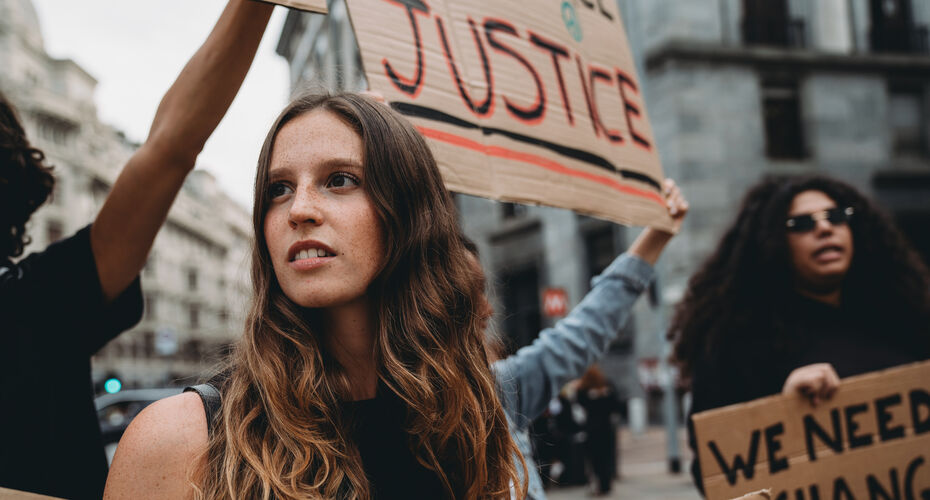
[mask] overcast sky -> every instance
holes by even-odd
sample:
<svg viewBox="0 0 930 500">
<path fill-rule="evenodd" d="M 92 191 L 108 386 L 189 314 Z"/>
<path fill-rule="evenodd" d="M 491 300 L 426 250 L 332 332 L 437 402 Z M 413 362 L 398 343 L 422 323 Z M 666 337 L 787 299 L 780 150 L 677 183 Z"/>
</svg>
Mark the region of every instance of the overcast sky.
<svg viewBox="0 0 930 500">
<path fill-rule="evenodd" d="M 71 58 L 98 80 L 96 102 L 101 120 L 123 130 L 130 139 L 140 142 L 144 140 L 158 103 L 183 66 L 204 40 L 225 5 L 226 0 L 32 0 L 38 13 L 47 52 L 55 58 Z M 215 175 L 223 188 L 242 204 L 250 207 L 255 164 L 265 133 L 278 113 L 286 103 L 289 93 L 287 63 L 274 52 L 286 12 L 285 8 L 277 7 L 247 79 L 227 115 L 207 144 L 197 164 Z"/>
</svg>

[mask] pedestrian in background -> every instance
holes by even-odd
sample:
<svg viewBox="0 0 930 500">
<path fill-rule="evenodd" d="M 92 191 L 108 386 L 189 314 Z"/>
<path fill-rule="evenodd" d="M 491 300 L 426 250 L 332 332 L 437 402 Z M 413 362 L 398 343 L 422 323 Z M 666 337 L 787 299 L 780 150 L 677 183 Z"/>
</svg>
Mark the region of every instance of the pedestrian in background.
<svg viewBox="0 0 930 500">
<path fill-rule="evenodd" d="M 0 343 L 0 486 L 74 499 L 101 498 L 108 469 L 93 399 L 90 357 L 106 343 L 139 320 L 143 307 L 138 275 L 172 203 L 203 146 L 227 110 L 246 74 L 271 13 L 271 6 L 233 0 L 200 50 L 196 53 L 161 102 L 148 137 L 122 171 L 94 222 L 74 235 L 14 263 L 26 245 L 25 223 L 53 191 L 54 176 L 41 151 L 31 146 L 11 105 L 0 95 L 0 315 L 4 323 Z"/>
<path fill-rule="evenodd" d="M 586 416 L 585 430 L 586 434 L 585 450 L 589 468 L 594 477 L 595 494 L 599 496 L 610 495 L 612 481 L 617 474 L 618 463 L 617 456 L 617 427 L 614 419 L 622 413 L 621 403 L 614 387 L 595 364 L 585 372 L 578 385 L 576 395 L 579 404 L 584 408 Z"/>
<path fill-rule="evenodd" d="M 788 394 L 801 393 L 815 405 L 831 396 L 841 378 L 930 358 L 930 272 L 887 215 L 854 188 L 840 181 L 820 176 L 769 176 L 749 190 L 731 227 L 726 231 L 717 249 L 696 273 L 674 315 L 669 333 L 676 339 L 674 355 L 685 377 L 691 381 L 692 401 L 691 414 L 782 392 Z M 701 487 L 700 463 L 695 459 L 691 470 L 697 485 Z M 693 423 L 689 417 L 690 445 L 695 448 Z"/>
</svg>

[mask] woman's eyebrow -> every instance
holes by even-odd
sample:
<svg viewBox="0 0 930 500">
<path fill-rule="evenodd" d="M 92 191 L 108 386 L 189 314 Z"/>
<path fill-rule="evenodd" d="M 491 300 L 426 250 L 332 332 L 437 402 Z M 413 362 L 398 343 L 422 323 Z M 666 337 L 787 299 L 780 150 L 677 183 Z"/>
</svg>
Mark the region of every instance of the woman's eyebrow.
<svg viewBox="0 0 930 500">
<path fill-rule="evenodd" d="M 355 158 L 347 157 L 335 157 L 323 161 L 320 165 L 320 167 L 330 170 L 341 168 L 349 168 L 359 170 L 363 170 L 364 168 L 361 162 Z"/>
<path fill-rule="evenodd" d="M 280 167 L 269 170 L 268 177 L 269 182 L 274 182 L 279 180 L 283 178 L 289 177 L 292 173 L 290 167 Z"/>
</svg>

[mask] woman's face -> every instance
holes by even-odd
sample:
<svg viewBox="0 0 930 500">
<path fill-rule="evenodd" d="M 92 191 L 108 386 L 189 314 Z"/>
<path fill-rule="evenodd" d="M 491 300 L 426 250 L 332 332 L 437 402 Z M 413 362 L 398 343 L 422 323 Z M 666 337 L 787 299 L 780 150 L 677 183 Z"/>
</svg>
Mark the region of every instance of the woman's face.
<svg viewBox="0 0 930 500">
<path fill-rule="evenodd" d="M 789 209 L 788 218 L 806 215 L 815 214 L 815 221 L 813 227 L 806 230 L 788 231 L 788 245 L 796 278 L 801 286 L 822 292 L 827 292 L 839 287 L 851 264 L 853 256 L 853 237 L 848 223 L 844 222 L 833 223 L 820 215 L 826 210 L 838 208 L 842 210 L 848 207 L 839 207 L 831 198 L 821 191 L 810 190 L 797 194 L 793 200 Z"/>
<path fill-rule="evenodd" d="M 364 299 L 369 285 L 381 269 L 385 254 L 384 235 L 377 213 L 365 189 L 363 142 L 359 135 L 330 111 L 314 110 L 291 120 L 278 133 L 271 156 L 268 184 L 270 204 L 264 219 L 264 234 L 277 280 L 288 299 L 303 307 L 326 308 L 350 304 Z"/>
</svg>

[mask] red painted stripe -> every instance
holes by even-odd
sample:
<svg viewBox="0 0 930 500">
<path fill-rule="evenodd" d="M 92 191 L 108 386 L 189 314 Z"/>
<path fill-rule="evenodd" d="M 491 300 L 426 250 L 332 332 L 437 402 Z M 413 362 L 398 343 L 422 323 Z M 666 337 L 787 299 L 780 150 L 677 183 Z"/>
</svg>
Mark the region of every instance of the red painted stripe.
<svg viewBox="0 0 930 500">
<path fill-rule="evenodd" d="M 659 194 L 625 185 L 612 178 L 583 171 L 576 170 L 544 157 L 528 153 L 516 151 L 498 146 L 487 145 L 450 133 L 422 126 L 417 126 L 418 131 L 426 137 L 446 143 L 480 152 L 490 156 L 504 158 L 534 165 L 561 174 L 584 179 L 604 185 L 624 193 L 652 200 L 664 206 L 665 201 Z"/>
</svg>

